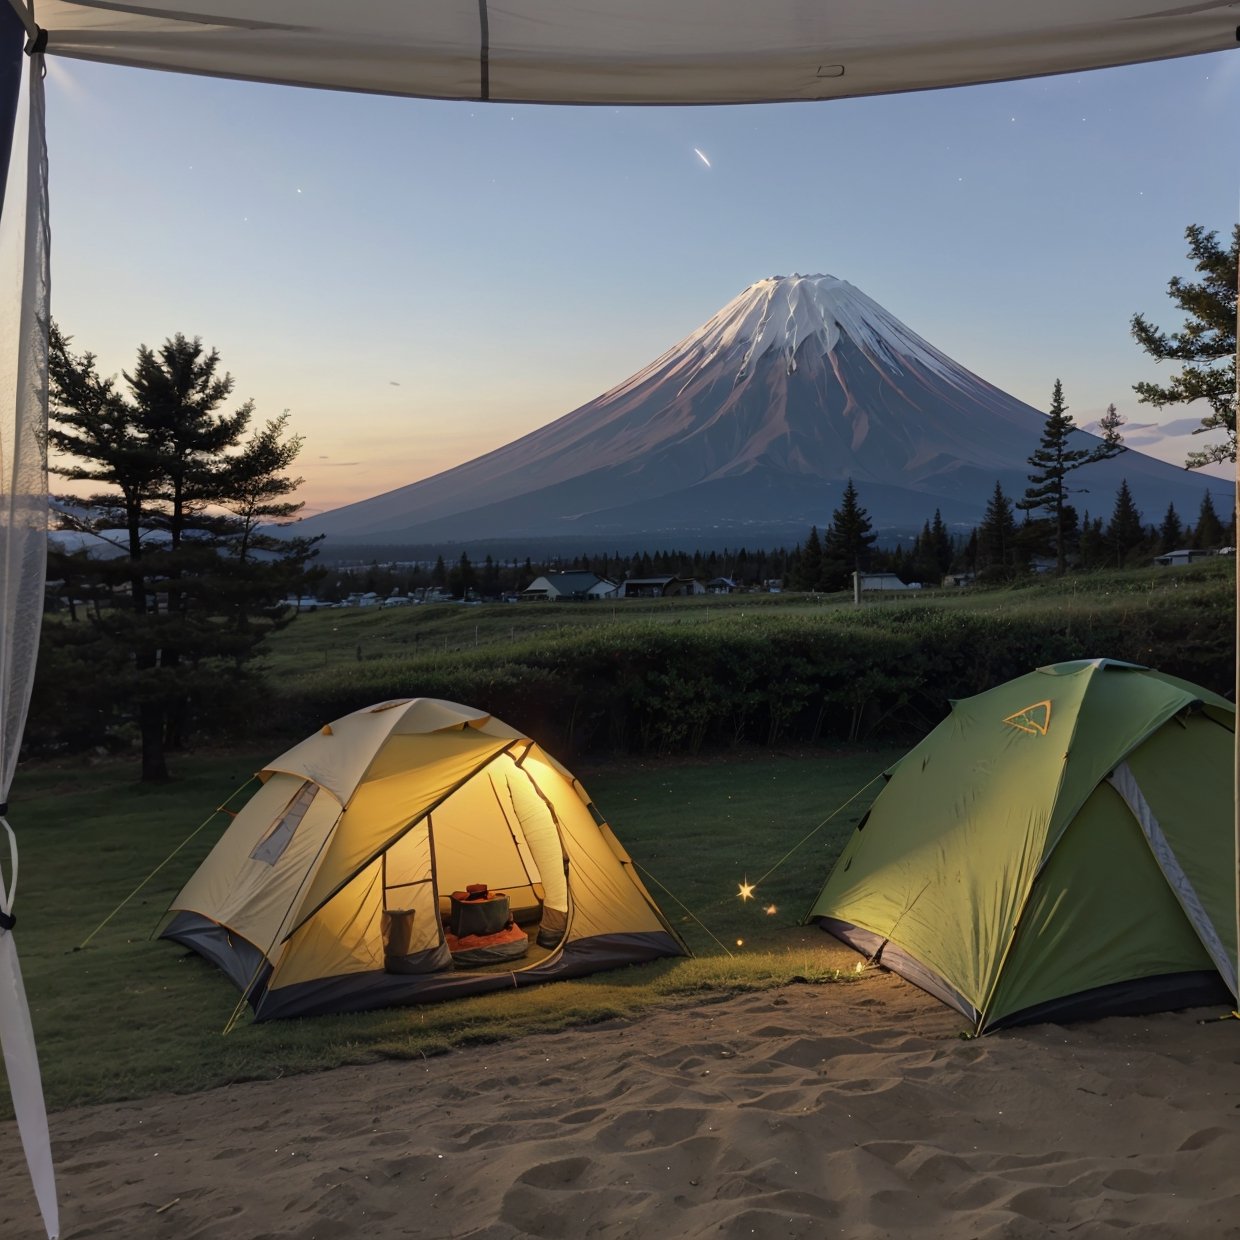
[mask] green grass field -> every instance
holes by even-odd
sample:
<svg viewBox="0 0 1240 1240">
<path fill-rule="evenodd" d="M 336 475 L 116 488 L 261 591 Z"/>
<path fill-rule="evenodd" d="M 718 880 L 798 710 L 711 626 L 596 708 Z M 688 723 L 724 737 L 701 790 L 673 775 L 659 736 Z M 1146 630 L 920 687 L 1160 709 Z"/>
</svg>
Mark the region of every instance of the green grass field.
<svg viewBox="0 0 1240 1240">
<path fill-rule="evenodd" d="M 82 948 L 75 950 L 150 873 L 272 754 L 201 755 L 178 761 L 179 779 L 156 789 L 136 785 L 131 764 L 112 760 L 89 766 L 46 764 L 19 772 L 9 812 L 23 846 L 16 937 L 30 1000 L 49 1104 L 52 1108 L 192 1090 L 391 1057 L 419 1057 L 462 1045 L 612 1018 L 685 995 L 762 988 L 791 980 L 836 981 L 837 973 L 792 930 L 808 910 L 833 860 L 878 787 L 874 785 L 818 831 L 819 825 L 898 756 L 890 751 L 823 752 L 803 757 L 733 755 L 727 762 L 641 763 L 582 769 L 579 774 L 642 870 L 653 895 L 698 955 L 520 991 L 411 1008 L 256 1024 L 247 1019 L 223 1037 L 238 994 L 215 968 L 174 944 L 153 939 L 166 906 L 224 828 L 218 815 Z M 758 880 L 775 867 L 748 902 L 736 898 L 739 882 Z"/>
<path fill-rule="evenodd" d="M 55 1107 L 179 1091 L 371 1060 L 433 1054 L 452 1046 L 613 1017 L 684 995 L 775 985 L 795 977 L 829 981 L 835 973 L 796 929 L 877 786 L 824 822 L 889 764 L 900 750 L 805 745 L 803 757 L 762 755 L 745 746 L 717 749 L 715 757 L 571 761 L 634 858 L 650 891 L 698 956 L 495 996 L 382 1012 L 224 1028 L 238 1001 L 235 990 L 211 965 L 171 944 L 153 940 L 164 909 L 224 828 L 218 815 L 80 950 L 76 949 L 158 864 L 267 760 L 305 733 L 294 710 L 328 702 L 347 709 L 440 682 L 445 697 L 476 688 L 531 713 L 560 691 L 560 707 L 598 689 L 594 676 L 623 644 L 632 677 L 681 671 L 696 657 L 700 680 L 662 685 L 658 711 L 639 692 L 624 700 L 638 722 L 695 705 L 697 694 L 737 678 L 740 657 L 757 659 L 753 694 L 777 701 L 791 697 L 799 659 L 820 646 L 840 653 L 837 695 L 846 706 L 858 673 L 883 678 L 889 653 L 900 651 L 926 702 L 922 713 L 906 707 L 903 726 L 932 727 L 933 714 L 967 677 L 988 688 L 1009 664 L 1028 671 L 1044 649 L 1135 659 L 1194 677 L 1198 667 L 1226 689 L 1234 656 L 1234 561 L 1222 559 L 1181 569 L 1103 573 L 983 591 L 929 591 L 852 606 L 850 598 L 773 595 L 582 605 L 431 606 L 371 611 L 332 610 L 299 617 L 270 643 L 268 710 L 244 721 L 247 751 L 172 756 L 173 783 L 139 787 L 134 757 L 31 763 L 20 769 L 9 803 L 23 849 L 16 938 L 26 977 L 50 1104 Z M 776 634 L 793 643 L 776 685 L 760 660 Z M 742 880 L 759 884 L 752 902 L 736 898 Z M 701 651 L 725 651 L 718 675 Z M 653 641 L 678 629 L 697 641 Z"/>
<path fill-rule="evenodd" d="M 1134 615 L 1151 607 L 1177 607 L 1204 599 L 1225 599 L 1235 578 L 1235 559 L 1223 557 L 1180 567 L 1118 570 L 1063 577 L 1030 578 L 1010 587 L 983 589 L 940 589 L 864 595 L 862 609 L 854 608 L 851 593 L 815 596 L 795 593 L 759 594 L 587 603 L 487 603 L 475 606 L 441 603 L 398 608 L 332 609 L 302 614 L 272 642 L 265 663 L 274 672 L 299 676 L 376 659 L 399 660 L 467 650 L 553 640 L 573 632 L 617 625 L 706 626 L 747 615 L 751 618 L 813 616 L 847 623 L 861 611 L 874 618 L 918 607 L 985 615 L 1041 617 L 1086 625 L 1110 618 Z"/>
</svg>

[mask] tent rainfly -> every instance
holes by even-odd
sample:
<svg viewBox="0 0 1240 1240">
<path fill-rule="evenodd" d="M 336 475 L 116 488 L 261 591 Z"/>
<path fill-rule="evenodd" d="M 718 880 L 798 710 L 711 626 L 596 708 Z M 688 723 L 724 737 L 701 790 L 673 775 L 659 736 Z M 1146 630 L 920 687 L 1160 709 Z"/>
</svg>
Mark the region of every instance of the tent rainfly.
<svg viewBox="0 0 1240 1240">
<path fill-rule="evenodd" d="M 1126 663 L 1095 659 L 1048 666 L 954 705 L 948 718 L 888 772 L 888 781 L 842 854 L 809 916 L 824 929 L 963 1012 L 980 1032 L 1033 1021 L 1072 1019 L 1230 1001 L 1236 992 L 1233 772 L 1235 705 L 1189 682 Z"/>
<path fill-rule="evenodd" d="M 625 852 L 576 779 L 529 738 L 482 711 L 434 699 L 415 698 L 382 703 L 338 719 L 273 761 L 258 775 L 262 782 L 171 906 L 177 913 L 163 934 L 212 959 L 240 987 L 259 1020 L 415 1003 L 572 977 L 687 951 L 650 897 Z"/>
</svg>

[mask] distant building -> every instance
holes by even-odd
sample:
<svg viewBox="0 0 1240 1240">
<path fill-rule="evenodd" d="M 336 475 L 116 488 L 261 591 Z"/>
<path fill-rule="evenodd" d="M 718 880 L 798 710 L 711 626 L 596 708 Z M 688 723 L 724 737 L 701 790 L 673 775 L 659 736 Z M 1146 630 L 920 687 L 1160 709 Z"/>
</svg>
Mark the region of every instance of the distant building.
<svg viewBox="0 0 1240 1240">
<path fill-rule="evenodd" d="M 739 589 L 738 583 L 729 577 L 717 577 L 706 583 L 705 589 L 708 594 L 729 594 Z"/>
<path fill-rule="evenodd" d="M 904 590 L 915 588 L 905 583 L 894 573 L 861 573 L 859 577 L 859 588 L 863 591 L 869 590 L 874 591 Z"/>
<path fill-rule="evenodd" d="M 644 578 L 631 578 L 621 583 L 620 589 L 622 598 L 653 598 L 704 594 L 706 589 L 701 582 L 691 578 L 682 578 L 674 576 L 659 576 Z"/>
<path fill-rule="evenodd" d="M 550 573 L 537 578 L 521 592 L 521 600 L 568 601 L 594 600 L 613 596 L 617 589 L 614 582 L 588 571 L 573 571 L 558 573 Z"/>
<path fill-rule="evenodd" d="M 1168 552 L 1154 558 L 1154 564 L 1161 566 L 1174 566 L 1187 564 L 1211 557 L 1216 553 L 1212 551 L 1192 549 L 1181 549 Z"/>
</svg>

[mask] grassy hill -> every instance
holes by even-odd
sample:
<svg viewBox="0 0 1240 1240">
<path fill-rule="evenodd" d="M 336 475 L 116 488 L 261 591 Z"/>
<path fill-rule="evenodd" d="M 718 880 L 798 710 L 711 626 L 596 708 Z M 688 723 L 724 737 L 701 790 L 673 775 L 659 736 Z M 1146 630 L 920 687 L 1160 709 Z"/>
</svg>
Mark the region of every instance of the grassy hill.
<svg viewBox="0 0 1240 1240">
<path fill-rule="evenodd" d="M 688 753 L 739 743 L 817 742 L 823 739 L 902 741 L 936 723 L 948 699 L 972 694 L 1050 661 L 1102 657 L 1145 663 L 1227 693 L 1234 684 L 1235 561 L 1223 558 L 1190 566 L 1037 579 L 1004 589 L 935 590 L 867 597 L 855 608 L 850 595 L 743 595 L 567 604 L 436 604 L 390 609 L 337 609 L 302 615 L 272 641 L 264 666 L 270 705 L 262 724 L 274 734 L 297 736 L 342 713 L 392 696 L 442 696 L 488 709 L 564 752 Z"/>
</svg>

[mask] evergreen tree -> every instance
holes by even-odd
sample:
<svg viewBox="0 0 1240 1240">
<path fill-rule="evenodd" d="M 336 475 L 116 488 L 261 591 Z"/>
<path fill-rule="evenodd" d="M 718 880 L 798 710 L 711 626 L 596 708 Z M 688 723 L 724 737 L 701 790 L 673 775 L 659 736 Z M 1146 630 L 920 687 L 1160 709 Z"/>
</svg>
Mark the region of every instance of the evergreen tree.
<svg viewBox="0 0 1240 1240">
<path fill-rule="evenodd" d="M 457 599 L 465 598 L 470 594 L 476 583 L 476 576 L 473 566 L 468 557 L 467 553 L 463 551 L 458 561 L 448 575 L 448 584 L 452 596 Z"/>
<path fill-rule="evenodd" d="M 486 598 L 496 598 L 500 592 L 500 577 L 499 568 L 489 553 L 485 557 L 481 581 L 481 591 Z"/>
<path fill-rule="evenodd" d="M 862 570 L 868 566 L 870 552 L 877 537 L 871 533 L 871 523 L 865 509 L 861 507 L 853 480 L 849 478 L 839 507 L 833 512 L 831 525 L 826 534 L 823 550 L 823 570 L 824 588 L 830 590 L 842 589 L 847 585 L 853 572 Z"/>
<path fill-rule="evenodd" d="M 292 467 L 304 444 L 301 436 L 286 437 L 289 415 L 286 411 L 256 432 L 236 456 L 223 458 L 221 467 L 224 496 L 219 503 L 228 517 L 221 521 L 202 520 L 225 539 L 225 553 L 235 561 L 236 577 L 251 588 L 231 591 L 234 628 L 245 629 L 251 625 L 255 601 L 268 595 L 273 585 L 282 597 L 299 597 L 307 586 L 322 579 L 323 570 L 307 571 L 306 562 L 318 553 L 313 549 L 324 537 L 298 538 L 266 532 L 271 527 L 286 528 L 293 523 L 304 504 L 288 499 L 305 480 L 282 472 Z"/>
<path fill-rule="evenodd" d="M 978 531 L 978 557 L 980 566 L 984 568 L 1010 568 L 1015 564 L 1017 549 L 1017 528 L 1012 502 L 1005 494 L 1000 483 L 996 481 L 995 488 Z"/>
<path fill-rule="evenodd" d="M 1184 530 L 1181 520 L 1172 502 L 1169 506 L 1158 532 L 1158 550 L 1161 555 L 1170 551 L 1183 548 L 1184 539 Z"/>
<path fill-rule="evenodd" d="M 1195 433 L 1224 430 L 1226 441 L 1189 453 L 1185 464 L 1190 468 L 1236 459 L 1237 333 L 1237 269 L 1240 258 L 1240 223 L 1234 226 L 1230 250 L 1223 249 L 1215 232 L 1207 232 L 1199 225 L 1190 225 L 1186 232 L 1188 255 L 1203 278 L 1198 282 L 1184 282 L 1176 275 L 1168 283 L 1169 296 L 1186 316 L 1183 330 L 1168 335 L 1138 314 L 1131 320 L 1132 333 L 1141 347 L 1158 361 L 1172 360 L 1184 364 L 1165 386 L 1145 381 L 1134 386 L 1140 400 L 1159 408 L 1203 399 L 1212 409 Z"/>
<path fill-rule="evenodd" d="M 909 578 L 921 582 L 938 582 L 941 577 L 936 554 L 935 540 L 930 521 L 923 522 L 922 530 L 914 539 L 908 555 L 902 558 L 900 567 Z"/>
<path fill-rule="evenodd" d="M 443 556 L 439 553 L 431 573 L 431 582 L 434 587 L 438 589 L 442 589 L 446 588 L 448 581 L 448 573 Z M 527 569 L 529 566 L 529 562 L 527 558 Z"/>
<path fill-rule="evenodd" d="M 1193 549 L 1213 549 L 1223 545 L 1225 532 L 1214 507 L 1210 493 L 1207 491 L 1203 497 L 1197 521 L 1193 531 L 1192 544 Z"/>
<path fill-rule="evenodd" d="M 1124 564 L 1132 552 L 1144 542 L 1145 532 L 1140 514 L 1135 505 L 1125 479 L 1117 494 L 1112 514 L 1105 531 L 1105 537 L 1112 554 L 1112 562 L 1118 567 Z"/>
<path fill-rule="evenodd" d="M 813 525 L 798 558 L 795 581 L 791 584 L 793 589 L 807 591 L 822 590 L 824 576 L 822 543 L 816 525 Z"/>
<path fill-rule="evenodd" d="M 1030 484 L 1017 506 L 1028 513 L 1045 513 L 1035 528 L 1040 543 L 1055 553 L 1057 573 L 1065 572 L 1068 546 L 1075 529 L 1076 517 L 1068 501 L 1069 489 L 1065 481 L 1069 473 L 1086 465 L 1114 456 L 1124 450 L 1115 430 L 1111 441 L 1104 440 L 1096 449 L 1070 447 L 1072 433 L 1077 430 L 1067 412 L 1060 380 L 1055 379 L 1052 401 L 1039 446 L 1028 460 L 1034 471 L 1029 475 Z"/>
<path fill-rule="evenodd" d="M 950 569 L 953 555 L 950 535 L 942 518 L 940 509 L 936 509 L 930 530 L 931 536 L 931 552 L 935 566 L 937 570 L 936 580 L 941 580 L 942 576 Z"/>
<path fill-rule="evenodd" d="M 1106 446 L 1114 450 L 1108 455 L 1115 455 L 1127 449 L 1123 444 L 1120 429 L 1127 420 L 1119 413 L 1115 404 L 1110 403 L 1098 424 L 1103 442 Z"/>
<path fill-rule="evenodd" d="M 1101 518 L 1091 520 L 1087 512 L 1081 524 L 1078 553 L 1081 566 L 1090 569 L 1105 567 L 1110 561 L 1111 549 L 1108 543 Z"/>
<path fill-rule="evenodd" d="M 218 353 L 177 334 L 155 351 L 141 346 L 134 371 L 123 375 L 127 391 L 98 374 L 92 354 L 73 355 L 69 340 L 54 323 L 49 330 L 49 445 L 66 461 L 53 472 L 98 488 L 71 508 L 65 524 L 111 543 L 121 554 L 88 562 L 98 605 L 89 634 L 49 633 L 49 645 L 66 640 L 51 662 L 65 670 L 84 659 L 92 670 L 77 683 L 90 683 L 100 719 L 132 718 L 139 728 L 143 781 L 167 779 L 166 750 L 185 741 L 192 714 L 237 703 L 250 683 L 245 668 L 268 633 L 288 622 L 296 612 L 281 607 L 281 597 L 306 585 L 314 539 L 278 539 L 260 531 L 260 524 L 289 522 L 301 507 L 287 498 L 301 482 L 283 474 L 300 452 L 301 439 L 286 437 L 287 415 L 249 434 L 253 405 L 248 401 L 229 414 L 220 409 L 233 392 L 233 378 L 221 372 Z"/>
</svg>

